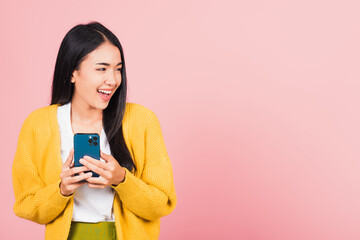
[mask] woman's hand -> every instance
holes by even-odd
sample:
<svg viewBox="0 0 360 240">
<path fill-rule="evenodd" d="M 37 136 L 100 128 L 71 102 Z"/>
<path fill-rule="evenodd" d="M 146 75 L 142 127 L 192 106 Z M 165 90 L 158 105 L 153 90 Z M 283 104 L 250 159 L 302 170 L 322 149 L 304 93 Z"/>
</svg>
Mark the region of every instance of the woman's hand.
<svg viewBox="0 0 360 240">
<path fill-rule="evenodd" d="M 87 179 L 88 186 L 92 188 L 104 188 L 108 186 L 114 185 L 118 185 L 120 183 L 124 181 L 126 172 L 124 168 L 122 168 L 114 157 L 106 154 L 100 151 L 101 157 L 105 162 L 97 160 L 88 156 L 84 156 L 84 158 L 80 159 L 80 163 L 87 167 L 94 172 L 98 173 L 101 177 L 91 177 Z"/>
<path fill-rule="evenodd" d="M 72 162 L 74 155 L 74 151 L 72 148 L 67 159 L 63 165 L 62 167 L 62 171 L 60 175 L 61 180 L 60 187 L 60 193 L 65 196 L 69 196 L 69 195 L 73 194 L 76 189 L 86 183 L 87 182 L 78 182 L 85 179 L 87 179 L 92 176 L 92 173 L 84 173 L 84 171 L 88 171 L 90 169 L 85 166 L 77 167 L 72 167 L 75 165 Z M 74 175 L 76 174 L 79 173 L 79 175 L 75 176 Z"/>
</svg>

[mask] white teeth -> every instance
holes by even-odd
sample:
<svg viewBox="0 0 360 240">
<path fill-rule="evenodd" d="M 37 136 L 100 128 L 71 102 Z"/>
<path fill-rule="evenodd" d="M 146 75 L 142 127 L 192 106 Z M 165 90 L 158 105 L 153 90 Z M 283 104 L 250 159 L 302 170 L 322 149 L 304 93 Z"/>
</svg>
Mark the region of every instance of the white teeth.
<svg viewBox="0 0 360 240">
<path fill-rule="evenodd" d="M 108 94 L 108 96 L 111 92 L 112 91 L 103 90 L 99 90 L 97 91 L 101 93 Z"/>
</svg>

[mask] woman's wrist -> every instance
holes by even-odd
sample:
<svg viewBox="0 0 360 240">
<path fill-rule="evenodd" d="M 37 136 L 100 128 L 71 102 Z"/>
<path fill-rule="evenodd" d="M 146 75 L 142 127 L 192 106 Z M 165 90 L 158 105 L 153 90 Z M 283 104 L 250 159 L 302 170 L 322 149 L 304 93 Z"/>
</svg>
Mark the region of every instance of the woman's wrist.
<svg viewBox="0 0 360 240">
<path fill-rule="evenodd" d="M 71 194 L 66 194 L 62 192 L 62 187 L 61 189 L 62 183 L 61 181 L 59 184 L 59 186 L 60 194 L 65 197 L 71 197 L 69 196 L 73 195 L 74 192 L 70 193 Z"/>
<path fill-rule="evenodd" d="M 111 185 L 115 187 L 118 186 L 121 182 L 122 184 L 125 180 L 126 175 L 126 171 L 122 166 L 121 168 L 123 171 L 124 172 L 123 177 L 119 182 L 120 183 L 114 184 Z"/>
</svg>

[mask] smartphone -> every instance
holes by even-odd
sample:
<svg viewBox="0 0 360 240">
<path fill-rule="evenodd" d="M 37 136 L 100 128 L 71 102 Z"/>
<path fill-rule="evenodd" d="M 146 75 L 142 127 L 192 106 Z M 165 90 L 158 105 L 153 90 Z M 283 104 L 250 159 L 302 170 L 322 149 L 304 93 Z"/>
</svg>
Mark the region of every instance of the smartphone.
<svg viewBox="0 0 360 240">
<path fill-rule="evenodd" d="M 96 133 L 76 133 L 74 136 L 74 167 L 84 166 L 78 161 L 85 156 L 89 156 L 95 159 L 100 160 L 100 138 L 98 134 Z M 84 173 L 91 172 L 92 172 L 92 177 L 98 177 L 100 176 L 96 173 L 91 171 L 87 171 Z M 87 180 L 82 180 L 85 181 Z"/>
</svg>

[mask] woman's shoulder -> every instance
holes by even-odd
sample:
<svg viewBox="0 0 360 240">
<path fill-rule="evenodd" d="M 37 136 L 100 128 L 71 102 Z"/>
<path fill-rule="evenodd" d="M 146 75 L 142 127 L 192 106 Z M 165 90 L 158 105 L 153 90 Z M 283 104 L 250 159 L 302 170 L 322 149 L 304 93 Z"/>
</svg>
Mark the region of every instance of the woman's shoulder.
<svg viewBox="0 0 360 240">
<path fill-rule="evenodd" d="M 154 111 L 149 108 L 137 103 L 133 103 L 127 102 L 126 105 L 124 119 L 128 120 L 132 122 L 145 123 L 145 124 L 155 120 L 156 121 L 157 121 L 157 117 Z"/>
<path fill-rule="evenodd" d="M 24 124 L 29 125 L 42 125 L 46 122 L 49 123 L 49 120 L 56 119 L 57 107 L 59 106 L 55 104 L 53 105 L 45 106 L 32 111 L 25 119 L 24 122 Z"/>
<path fill-rule="evenodd" d="M 58 105 L 57 104 L 53 104 L 48 106 L 42 107 L 32 111 L 28 116 L 27 119 L 41 118 L 46 117 L 47 117 L 48 119 L 49 115 L 56 113 Z"/>
<path fill-rule="evenodd" d="M 142 118 L 145 115 L 152 116 L 150 115 L 155 115 L 154 111 L 143 105 L 136 103 L 128 102 L 126 103 L 125 114 L 132 114 L 130 115 L 136 114 L 141 115 Z"/>
</svg>

